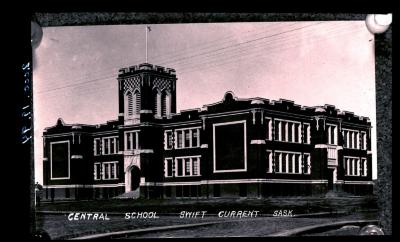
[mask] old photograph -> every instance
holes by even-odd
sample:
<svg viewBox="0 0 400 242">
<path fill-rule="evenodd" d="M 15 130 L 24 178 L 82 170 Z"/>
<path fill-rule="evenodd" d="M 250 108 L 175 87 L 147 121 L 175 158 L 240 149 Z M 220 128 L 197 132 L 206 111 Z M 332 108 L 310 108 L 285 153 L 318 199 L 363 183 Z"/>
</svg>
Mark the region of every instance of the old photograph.
<svg viewBox="0 0 400 242">
<path fill-rule="evenodd" d="M 53 239 L 146 238 L 185 238 L 364 235 L 373 230 L 379 233 L 376 181 L 378 177 L 375 72 L 375 37 L 364 20 L 346 21 L 295 21 L 149 24 L 94 25 L 42 27 L 43 37 L 34 51 L 33 67 L 34 157 L 36 192 L 36 227 Z"/>
</svg>

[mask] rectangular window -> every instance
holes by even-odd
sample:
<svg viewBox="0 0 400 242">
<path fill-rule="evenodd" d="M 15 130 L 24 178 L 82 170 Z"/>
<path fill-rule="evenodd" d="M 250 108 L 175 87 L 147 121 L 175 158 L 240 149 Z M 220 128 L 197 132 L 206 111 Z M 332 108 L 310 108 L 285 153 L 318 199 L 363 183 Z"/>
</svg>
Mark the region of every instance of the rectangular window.
<svg viewBox="0 0 400 242">
<path fill-rule="evenodd" d="M 164 134 L 164 149 L 167 150 L 173 149 L 173 133 L 170 129 L 169 131 L 165 131 Z"/>
<path fill-rule="evenodd" d="M 310 154 L 306 153 L 305 152 L 303 156 L 304 162 L 303 160 L 304 164 L 304 174 L 310 174 L 311 172 L 311 165 Z"/>
<path fill-rule="evenodd" d="M 183 144 L 183 132 L 178 132 L 178 139 L 177 148 L 183 148 L 184 147 Z"/>
<path fill-rule="evenodd" d="M 101 178 L 101 164 L 99 163 L 94 163 L 94 180 L 100 180 Z"/>
<path fill-rule="evenodd" d="M 191 147 L 190 141 L 191 139 L 190 134 L 190 130 L 185 130 L 184 133 L 185 140 L 184 147 Z"/>
<path fill-rule="evenodd" d="M 304 143 L 306 144 L 310 144 L 311 142 L 311 137 L 310 124 L 306 123 L 303 123 L 303 127 L 304 139 Z"/>
<path fill-rule="evenodd" d="M 267 166 L 267 171 L 268 173 L 272 173 L 273 171 L 273 165 L 272 152 L 271 150 L 267 150 L 266 152 Z"/>
<path fill-rule="evenodd" d="M 183 176 L 183 159 L 179 158 L 180 159 L 176 159 L 176 165 L 177 169 L 176 174 L 177 172 L 176 176 Z"/>
<path fill-rule="evenodd" d="M 275 120 L 274 127 L 274 140 L 280 141 L 281 140 L 280 135 L 281 134 L 280 129 L 280 123 L 282 123 L 278 120 Z"/>
<path fill-rule="evenodd" d="M 139 141 L 138 142 L 139 136 L 139 131 L 130 131 L 125 133 L 125 149 L 131 151 L 137 149 L 139 149 L 138 145 Z"/>
<path fill-rule="evenodd" d="M 331 145 L 337 145 L 337 125 L 327 124 L 327 143 Z"/>
<path fill-rule="evenodd" d="M 288 154 L 288 173 L 295 173 L 294 170 L 294 163 L 293 165 L 294 158 L 293 160 L 294 154 Z"/>
<path fill-rule="evenodd" d="M 102 165 L 102 174 L 103 180 L 106 180 L 117 179 L 117 167 L 118 169 L 117 163 L 119 162 L 103 162 Z"/>
<path fill-rule="evenodd" d="M 287 123 L 288 127 L 288 134 L 287 132 L 288 136 L 288 142 L 294 142 L 293 135 L 293 123 Z"/>
<path fill-rule="evenodd" d="M 101 139 L 99 138 L 95 138 L 94 141 L 94 155 L 96 156 L 101 155 Z"/>
<path fill-rule="evenodd" d="M 300 124 L 299 123 L 295 123 L 294 126 L 294 142 L 298 143 L 302 142 L 300 140 L 300 136 L 301 130 L 298 128 L 300 128 Z"/>
<path fill-rule="evenodd" d="M 103 154 L 109 154 L 109 139 L 103 139 L 104 143 L 103 141 L 103 152 L 104 150 Z"/>
<path fill-rule="evenodd" d="M 197 128 L 187 128 L 183 129 L 175 130 L 175 135 L 177 138 L 176 148 L 178 149 L 185 148 L 191 148 L 200 147 L 200 128 L 196 127 Z M 171 147 L 172 147 L 172 142 L 170 143 Z"/>
<path fill-rule="evenodd" d="M 200 140 L 198 139 L 199 135 L 199 129 L 196 129 L 192 130 L 192 147 L 198 147 L 200 146 L 199 142 Z"/>
<path fill-rule="evenodd" d="M 103 172 L 103 179 L 105 180 L 110 179 L 110 168 L 108 163 L 103 163 L 103 170 L 102 168 Z"/>
<path fill-rule="evenodd" d="M 266 139 L 268 140 L 272 140 L 272 120 L 269 118 L 265 118 L 266 126 Z"/>
<path fill-rule="evenodd" d="M 184 159 L 185 165 L 185 176 L 190 176 L 191 174 L 191 160 L 190 158 L 186 158 Z"/>
<path fill-rule="evenodd" d="M 110 139 L 110 154 L 112 154 L 116 153 L 116 139 Z"/>
<path fill-rule="evenodd" d="M 112 154 L 116 154 L 117 152 L 117 138 L 119 137 L 103 137 L 102 140 L 103 146 L 103 150 L 102 154 L 105 155 Z"/>
<path fill-rule="evenodd" d="M 165 168 L 165 177 L 172 177 L 174 173 L 174 163 L 172 158 L 167 158 L 164 160 Z"/>
<path fill-rule="evenodd" d="M 295 164 L 296 162 L 295 169 L 295 173 L 301 174 L 301 154 L 295 154 Z"/>
<path fill-rule="evenodd" d="M 193 163 L 192 166 L 193 172 L 192 170 L 192 175 L 197 176 L 195 175 L 199 175 L 199 158 L 197 157 L 193 157 L 195 158 L 192 158 Z"/>
<path fill-rule="evenodd" d="M 368 167 L 367 166 L 367 159 L 365 158 L 361 158 L 362 162 L 362 176 L 367 176 Z"/>
<path fill-rule="evenodd" d="M 175 169 L 171 164 L 171 168 L 169 168 L 169 161 L 165 162 L 166 167 L 165 167 L 168 173 L 167 175 L 172 174 L 170 175 L 175 174 L 175 176 L 196 176 L 200 175 L 200 157 L 196 156 L 194 157 L 181 157 L 175 158 L 175 163 L 176 171 L 173 169 Z M 167 160 L 171 159 L 171 163 L 172 162 L 172 158 L 168 158 L 165 160 Z M 171 172 L 170 174 L 168 170 L 172 171 Z"/>
<path fill-rule="evenodd" d="M 297 143 L 301 143 L 301 127 L 299 122 L 295 121 L 283 120 L 275 119 L 275 123 L 274 121 L 275 127 L 275 133 L 274 131 L 275 140 L 285 142 Z"/>
<path fill-rule="evenodd" d="M 281 153 L 279 152 L 275 152 L 275 172 L 279 173 L 282 172 L 281 165 Z"/>
<path fill-rule="evenodd" d="M 361 131 L 361 147 L 364 151 L 365 150 L 367 149 L 367 145 L 366 140 L 367 142 L 366 137 L 366 133 L 365 131 Z"/>
<path fill-rule="evenodd" d="M 281 137 L 280 141 L 287 141 L 287 131 L 286 126 L 287 128 L 287 122 L 282 121 L 281 124 Z"/>
<path fill-rule="evenodd" d="M 361 162 L 363 163 L 360 163 L 360 158 L 356 157 L 346 157 L 345 155 L 344 159 L 345 169 L 345 175 L 348 176 L 362 176 L 364 173 L 364 163 L 362 159 Z M 365 159 L 364 157 L 363 159 Z"/>
<path fill-rule="evenodd" d="M 311 170 L 306 169 L 302 170 L 302 156 L 300 152 L 279 151 L 275 151 L 275 171 L 276 173 L 299 174 L 303 173 L 306 174 L 310 174 Z M 271 169 L 273 163 L 272 160 L 268 160 L 268 159 L 273 157 L 271 151 L 267 151 L 267 156 L 268 166 L 267 170 L 268 172 L 272 172 L 272 167 Z M 310 164 L 310 154 L 306 153 L 304 155 L 305 166 L 306 168 L 306 164 Z"/>
<path fill-rule="evenodd" d="M 344 146 L 344 148 L 353 149 L 359 149 L 360 147 L 360 132 L 356 130 L 345 129 L 343 132 Z"/>
</svg>

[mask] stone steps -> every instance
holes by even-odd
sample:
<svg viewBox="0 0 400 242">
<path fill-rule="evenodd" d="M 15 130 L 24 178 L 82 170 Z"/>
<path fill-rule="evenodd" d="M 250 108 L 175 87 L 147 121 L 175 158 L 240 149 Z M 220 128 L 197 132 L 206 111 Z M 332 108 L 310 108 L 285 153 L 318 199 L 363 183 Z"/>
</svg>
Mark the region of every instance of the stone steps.
<svg viewBox="0 0 400 242">
<path fill-rule="evenodd" d="M 136 189 L 138 190 L 127 192 L 128 193 L 124 193 L 114 198 L 117 199 L 135 199 L 139 198 L 140 194 L 139 189 Z"/>
</svg>

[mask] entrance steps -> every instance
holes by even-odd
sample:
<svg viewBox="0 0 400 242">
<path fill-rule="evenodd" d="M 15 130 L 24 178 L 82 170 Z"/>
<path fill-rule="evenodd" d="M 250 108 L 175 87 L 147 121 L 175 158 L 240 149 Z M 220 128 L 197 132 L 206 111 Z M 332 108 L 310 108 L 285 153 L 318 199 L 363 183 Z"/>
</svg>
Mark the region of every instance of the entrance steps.
<svg viewBox="0 0 400 242">
<path fill-rule="evenodd" d="M 140 197 L 140 193 L 139 189 L 134 190 L 136 191 L 132 191 L 125 193 L 124 193 L 120 195 L 115 197 L 115 199 L 136 199 Z"/>
</svg>

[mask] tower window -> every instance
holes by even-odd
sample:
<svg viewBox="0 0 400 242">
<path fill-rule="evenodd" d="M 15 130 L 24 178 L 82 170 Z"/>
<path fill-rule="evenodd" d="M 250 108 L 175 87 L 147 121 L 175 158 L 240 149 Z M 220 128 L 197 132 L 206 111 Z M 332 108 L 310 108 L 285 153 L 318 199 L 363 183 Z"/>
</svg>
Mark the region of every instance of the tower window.
<svg viewBox="0 0 400 242">
<path fill-rule="evenodd" d="M 133 115 L 133 99 L 132 94 L 133 93 L 129 92 L 126 94 L 127 100 L 127 106 L 128 104 L 127 112 L 129 116 Z"/>
<path fill-rule="evenodd" d="M 141 96 L 140 92 L 136 90 L 134 94 L 133 98 L 135 102 L 134 106 L 135 108 L 135 110 L 134 110 L 133 114 L 139 114 L 140 112 L 140 108 Z"/>
</svg>

